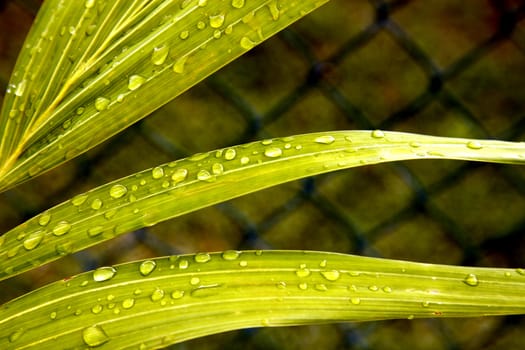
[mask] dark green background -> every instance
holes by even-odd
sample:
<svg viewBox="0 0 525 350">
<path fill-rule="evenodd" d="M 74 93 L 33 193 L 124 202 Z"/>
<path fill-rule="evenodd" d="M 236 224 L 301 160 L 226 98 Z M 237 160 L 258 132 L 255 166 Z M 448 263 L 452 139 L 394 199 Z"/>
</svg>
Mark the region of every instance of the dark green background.
<svg viewBox="0 0 525 350">
<path fill-rule="evenodd" d="M 442 0 L 438 1 L 398 1 L 332 0 L 329 4 L 258 47 L 130 129 L 78 159 L 0 196 L 0 232 L 5 232 L 31 216 L 78 193 L 117 178 L 183 156 L 256 139 L 326 130 L 377 128 L 452 136 L 524 140 L 525 124 L 525 6 L 523 1 Z M 353 169 L 280 186 L 190 214 L 117 239 L 87 251 L 0 283 L 0 302 L 4 302 L 44 284 L 98 266 L 166 254 L 244 248 L 307 249 L 343 252 L 435 263 L 512 267 L 525 267 L 525 167 L 444 161 L 414 161 Z M 486 349 L 519 348 L 523 346 L 524 317 L 476 318 L 478 319 L 393 321 L 230 332 L 177 345 L 174 349 Z M 18 52 L 40 1 L 0 1 L 0 85 L 4 91 Z"/>
</svg>

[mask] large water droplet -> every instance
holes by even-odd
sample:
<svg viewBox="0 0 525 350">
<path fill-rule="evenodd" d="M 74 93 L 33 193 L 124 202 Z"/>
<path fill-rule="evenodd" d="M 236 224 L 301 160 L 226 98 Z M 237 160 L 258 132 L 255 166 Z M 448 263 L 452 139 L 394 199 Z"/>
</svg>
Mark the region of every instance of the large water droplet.
<svg viewBox="0 0 525 350">
<path fill-rule="evenodd" d="M 148 276 L 156 267 L 156 262 L 152 260 L 145 260 L 147 261 L 143 261 L 139 266 L 139 271 L 142 276 Z"/>
<path fill-rule="evenodd" d="M 53 229 L 52 231 L 55 236 L 60 236 L 66 234 L 71 228 L 71 224 L 65 221 L 60 221 Z"/>
<path fill-rule="evenodd" d="M 95 101 L 95 109 L 98 111 L 102 111 L 107 109 L 110 103 L 110 100 L 104 97 L 98 97 Z"/>
<path fill-rule="evenodd" d="M 91 208 L 95 210 L 97 210 L 101 208 L 103 204 L 103 202 L 99 199 L 98 198 L 94 199 L 91 203 Z"/>
<path fill-rule="evenodd" d="M 155 47 L 152 53 L 151 60 L 151 62 L 155 65 L 162 65 L 165 61 L 169 53 L 169 47 L 165 45 L 159 47 Z"/>
<path fill-rule="evenodd" d="M 124 300 L 123 299 L 122 306 L 125 309 L 129 309 L 133 307 L 135 303 L 135 299 L 131 298 L 128 298 Z"/>
<path fill-rule="evenodd" d="M 98 314 L 102 312 L 103 308 L 103 306 L 99 304 L 96 305 L 91 308 L 91 312 L 94 314 Z"/>
<path fill-rule="evenodd" d="M 296 269 L 296 275 L 301 278 L 308 277 L 311 273 L 309 269 L 305 266 L 301 266 L 297 271 Z"/>
<path fill-rule="evenodd" d="M 200 263 L 205 263 L 211 260 L 211 258 L 210 254 L 206 253 L 199 253 L 194 256 L 194 258 L 195 262 Z"/>
<path fill-rule="evenodd" d="M 317 143 L 324 144 L 330 144 L 334 142 L 335 140 L 335 138 L 333 136 L 329 135 L 323 135 L 323 136 L 316 137 L 314 141 Z"/>
<path fill-rule="evenodd" d="M 243 49 L 248 50 L 252 49 L 255 45 L 255 42 L 254 42 L 250 39 L 247 37 L 243 37 L 240 41 L 240 45 Z"/>
<path fill-rule="evenodd" d="M 111 197 L 116 199 L 120 198 L 126 194 L 127 193 L 127 189 L 126 186 L 119 184 L 115 184 L 117 185 L 112 186 L 109 192 Z"/>
<path fill-rule="evenodd" d="M 108 336 L 102 327 L 98 325 L 95 325 L 90 327 L 86 328 L 82 331 L 82 337 L 85 344 L 91 347 L 97 347 L 104 344 L 110 340 Z"/>
<path fill-rule="evenodd" d="M 225 260 L 230 261 L 235 260 L 240 256 L 241 252 L 234 250 L 227 250 L 222 253 L 222 258 Z"/>
<path fill-rule="evenodd" d="M 211 175 L 208 171 L 203 169 L 204 170 L 200 170 L 197 175 L 197 179 L 202 181 L 211 182 L 215 180 L 215 177 Z"/>
<path fill-rule="evenodd" d="M 224 170 L 224 168 L 222 164 L 218 163 L 214 163 L 212 166 L 212 173 L 215 175 L 219 175 L 223 174 Z"/>
<path fill-rule="evenodd" d="M 265 150 L 264 153 L 265 156 L 271 158 L 276 158 L 281 156 L 282 155 L 282 151 L 280 148 L 276 147 L 270 147 Z"/>
<path fill-rule="evenodd" d="M 117 271 L 114 267 L 102 267 L 93 271 L 93 277 L 94 281 L 99 282 L 107 281 L 108 280 L 112 279 L 115 275 Z"/>
<path fill-rule="evenodd" d="M 187 269 L 189 267 L 189 263 L 188 260 L 184 259 L 180 260 L 178 265 L 179 267 L 179 269 Z"/>
<path fill-rule="evenodd" d="M 174 299 L 179 299 L 183 297 L 185 293 L 183 290 L 176 290 L 171 293 L 171 298 Z"/>
<path fill-rule="evenodd" d="M 38 231 L 30 234 L 27 239 L 24 240 L 23 245 L 26 250 L 32 250 L 36 248 L 41 242 L 44 236 L 44 231 Z"/>
<path fill-rule="evenodd" d="M 466 284 L 470 286 L 478 286 L 479 282 L 477 276 L 474 274 L 468 274 L 463 281 Z"/>
<path fill-rule="evenodd" d="M 181 168 L 176 170 L 175 170 L 172 175 L 171 178 L 174 183 L 174 185 L 183 181 L 187 178 L 188 174 L 188 170 L 183 168 Z"/>
<path fill-rule="evenodd" d="M 224 154 L 224 158 L 227 160 L 233 160 L 236 156 L 236 150 L 231 148 L 230 148 L 226 150 Z"/>
<path fill-rule="evenodd" d="M 340 276 L 340 272 L 336 270 L 332 270 L 330 271 L 322 271 L 320 272 L 322 276 L 326 279 L 330 281 L 334 281 L 338 280 Z"/>
<path fill-rule="evenodd" d="M 51 214 L 47 212 L 44 213 L 39 216 L 38 222 L 40 226 L 46 226 L 49 222 L 51 218 Z"/>
<path fill-rule="evenodd" d="M 233 7 L 238 9 L 242 8 L 245 4 L 245 0 L 232 0 L 231 4 L 232 6 Z"/>
<path fill-rule="evenodd" d="M 163 177 L 164 177 L 164 169 L 161 167 L 156 167 L 152 169 L 152 178 L 155 179 L 159 179 Z"/>
<path fill-rule="evenodd" d="M 71 201 L 72 205 L 76 206 L 80 206 L 81 205 L 85 202 L 88 197 L 86 194 L 81 194 L 72 198 Z"/>
<path fill-rule="evenodd" d="M 165 293 L 163 289 L 158 288 L 154 290 L 150 297 L 151 301 L 158 301 L 164 298 Z"/>
<path fill-rule="evenodd" d="M 211 15 L 209 18 L 209 22 L 211 27 L 214 28 L 220 28 L 224 23 L 225 19 L 225 15 L 222 13 L 215 15 Z"/>
<path fill-rule="evenodd" d="M 128 84 L 128 89 L 133 91 L 136 90 L 142 86 L 142 85 L 146 80 L 145 78 L 139 75 L 132 75 L 129 77 Z"/>
</svg>

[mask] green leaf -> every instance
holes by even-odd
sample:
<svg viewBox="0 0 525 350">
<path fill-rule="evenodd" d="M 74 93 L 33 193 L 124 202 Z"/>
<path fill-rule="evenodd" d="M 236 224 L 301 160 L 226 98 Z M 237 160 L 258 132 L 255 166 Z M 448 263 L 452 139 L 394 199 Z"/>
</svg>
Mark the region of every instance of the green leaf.
<svg viewBox="0 0 525 350">
<path fill-rule="evenodd" d="M 521 164 L 525 162 L 525 143 L 439 137 L 377 130 L 373 131 L 342 131 L 308 134 L 262 141 L 195 155 L 134 174 L 107 184 L 75 197 L 31 219 L 0 237 L 0 279 L 4 279 L 69 254 L 110 239 L 118 235 L 249 193 L 289 181 L 309 176 L 362 165 L 410 159 L 458 159 Z"/>
<path fill-rule="evenodd" d="M 158 348 L 193 338 L 239 328 L 269 326 L 300 325 L 325 322 L 358 321 L 405 318 L 458 317 L 525 313 L 525 269 L 470 268 L 417 263 L 330 253 L 294 251 L 227 251 L 222 253 L 174 256 L 101 268 L 53 283 L 10 302 L 0 307 L 0 348 L 43 349 L 98 347 L 102 349 L 143 348 Z"/>
<path fill-rule="evenodd" d="M 27 38 L 8 87 L 0 118 L 0 192 L 52 168 L 86 151 L 139 120 L 245 52 L 329 0 L 278 1 L 274 0 L 223 0 L 219 1 L 195 0 L 111 0 L 89 0 L 81 1 L 47 0 L 43 5 Z"/>
</svg>

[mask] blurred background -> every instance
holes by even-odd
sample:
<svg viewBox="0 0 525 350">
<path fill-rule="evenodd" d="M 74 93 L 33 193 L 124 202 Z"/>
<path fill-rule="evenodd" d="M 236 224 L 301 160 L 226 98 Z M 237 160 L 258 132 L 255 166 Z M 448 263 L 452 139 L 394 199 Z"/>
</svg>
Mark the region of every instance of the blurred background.
<svg viewBox="0 0 525 350">
<path fill-rule="evenodd" d="M 513 0 L 475 0 L 405 1 L 331 0 L 328 4 L 256 48 L 139 123 L 95 149 L 57 169 L 0 196 L 0 233 L 8 230 L 36 214 L 83 191 L 140 170 L 195 153 L 264 138 L 327 130 L 376 128 L 449 136 L 525 140 L 525 1 Z M 121 237 L 17 277 L 0 283 L 0 304 L 46 283 L 99 266 L 162 255 L 231 249 L 302 249 L 331 251 L 435 263 L 506 267 L 525 267 L 525 167 L 451 161 L 411 161 L 351 169 L 283 185 L 189 214 Z M 172 349 L 513 349 L 524 347 L 525 316 L 465 319 L 401 320 L 302 327 L 254 329 L 219 334 L 175 345 Z M 0 91 L 4 92 L 16 57 L 39 6 L 39 0 L 0 0 Z"/>
</svg>

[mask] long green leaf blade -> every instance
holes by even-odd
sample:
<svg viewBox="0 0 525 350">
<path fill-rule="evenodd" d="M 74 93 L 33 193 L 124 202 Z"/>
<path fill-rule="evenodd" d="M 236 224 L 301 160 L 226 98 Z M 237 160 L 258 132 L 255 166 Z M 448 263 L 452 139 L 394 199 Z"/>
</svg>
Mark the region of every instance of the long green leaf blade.
<svg viewBox="0 0 525 350">
<path fill-rule="evenodd" d="M 0 116 L 0 191 L 33 177 L 93 147 L 142 118 L 237 57 L 327 1 L 323 0 L 280 1 L 272 0 L 181 0 L 177 1 L 169 0 L 90 0 L 80 1 L 50 0 L 45 2 L 27 39 L 14 71 Z"/>
<path fill-rule="evenodd" d="M 80 195 L 49 210 L 13 229 L 0 238 L 0 279 L 6 278 L 125 233 L 214 204 L 265 188 L 304 177 L 362 165 L 409 159 L 456 159 L 523 164 L 525 160 L 525 143 L 439 137 L 377 130 L 373 131 L 338 131 L 327 133 L 315 133 L 262 141 L 195 155 L 188 158 L 155 167 L 107 184 Z"/>
<path fill-rule="evenodd" d="M 102 268 L 54 283 L 7 303 L 0 308 L 0 348 L 45 349 L 99 347 L 103 349 L 152 349 L 210 334 L 247 327 L 299 325 L 326 322 L 359 321 L 406 318 L 455 317 L 514 314 L 525 313 L 525 269 L 476 268 L 426 264 L 321 252 L 287 251 L 227 251 L 222 253 L 173 256 Z"/>
</svg>

